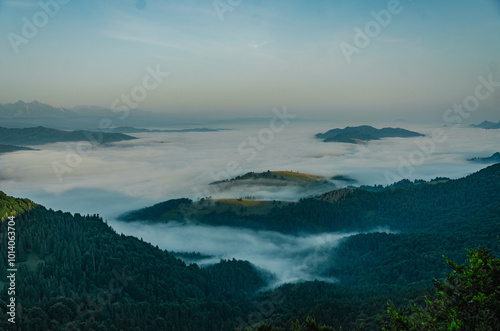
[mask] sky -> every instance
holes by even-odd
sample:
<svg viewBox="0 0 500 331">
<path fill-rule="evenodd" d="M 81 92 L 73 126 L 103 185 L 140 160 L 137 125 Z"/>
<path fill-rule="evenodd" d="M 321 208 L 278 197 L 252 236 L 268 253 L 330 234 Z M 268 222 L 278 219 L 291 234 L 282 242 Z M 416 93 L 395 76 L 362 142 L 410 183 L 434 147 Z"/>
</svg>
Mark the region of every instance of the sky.
<svg viewBox="0 0 500 331">
<path fill-rule="evenodd" d="M 495 0 L 385 1 L 341 0 L 337 1 L 257 0 L 178 0 L 174 1 L 144 0 L 77 1 L 65 0 L 0 0 L 0 103 L 35 100 L 68 107 L 85 104 L 112 107 L 122 96 L 135 95 L 132 107 L 170 114 L 243 117 L 265 116 L 275 107 L 287 106 L 302 117 L 339 119 L 360 118 L 384 120 L 412 120 L 439 121 L 444 111 L 474 93 L 479 78 L 494 74 L 500 82 L 500 2 Z M 498 91 L 481 103 L 480 119 L 499 120 L 500 95 Z M 359 30 L 364 36 L 355 40 Z M 150 72 L 159 72 L 155 79 Z"/>
</svg>

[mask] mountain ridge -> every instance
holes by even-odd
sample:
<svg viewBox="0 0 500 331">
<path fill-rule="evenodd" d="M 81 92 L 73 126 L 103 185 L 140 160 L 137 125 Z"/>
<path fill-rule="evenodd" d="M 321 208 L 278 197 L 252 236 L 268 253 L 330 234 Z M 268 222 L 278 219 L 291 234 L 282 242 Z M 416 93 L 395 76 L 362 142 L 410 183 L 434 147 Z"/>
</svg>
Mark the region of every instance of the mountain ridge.
<svg viewBox="0 0 500 331">
<path fill-rule="evenodd" d="M 35 100 L 31 102 L 26 102 L 22 100 L 18 100 L 17 102 L 0 104 L 0 119 L 62 119 L 75 119 L 89 117 L 103 117 L 114 118 L 123 116 L 126 114 L 127 117 L 156 116 L 155 114 L 145 111 L 137 109 L 121 110 L 114 110 L 108 107 L 93 105 L 80 105 L 72 107 L 62 107 L 57 105 L 53 105 Z"/>
<path fill-rule="evenodd" d="M 486 163 L 496 163 L 500 162 L 500 152 L 497 152 L 492 155 L 488 157 L 477 157 L 469 159 L 468 160 L 468 161 Z"/>
<path fill-rule="evenodd" d="M 473 124 L 469 125 L 470 127 L 479 128 L 490 130 L 500 129 L 500 119 L 498 123 L 497 123 L 485 120 L 479 124 Z"/>
<path fill-rule="evenodd" d="M 372 140 L 379 140 L 383 138 L 402 137 L 417 137 L 426 136 L 420 133 L 400 128 L 391 128 L 389 127 L 378 129 L 368 125 L 361 125 L 363 126 L 351 127 L 347 127 L 343 129 L 336 128 L 323 133 L 319 133 L 314 136 L 319 139 L 320 139 L 324 142 L 336 142 L 357 144 Z"/>
<path fill-rule="evenodd" d="M 36 100 L 32 102 L 25 102 L 20 100 L 16 102 L 8 104 L 0 104 L 0 118 L 5 119 L 25 119 L 48 118 L 72 118 L 80 116 L 67 108 L 42 103 Z"/>
<path fill-rule="evenodd" d="M 463 178 L 452 180 L 435 179 L 424 186 L 421 182 L 396 185 L 380 191 L 370 191 L 359 188 L 334 190 L 314 198 L 301 199 L 298 203 L 293 204 L 276 201 L 267 215 L 258 214 L 252 215 L 252 207 L 244 207 L 243 212 L 222 210 L 204 201 L 195 202 L 189 199 L 169 200 L 150 207 L 128 212 L 120 216 L 119 220 L 130 221 L 145 221 L 164 222 L 192 220 L 209 225 L 218 225 L 237 226 L 256 229 L 263 229 L 293 233 L 300 232 L 343 231 L 350 227 L 361 230 L 380 225 L 380 223 L 398 227 L 403 224 L 408 229 L 420 229 L 432 225 L 433 220 L 442 220 L 460 210 L 463 212 L 454 219 L 463 219 L 469 215 L 480 212 L 476 205 L 472 208 L 465 208 L 463 201 L 471 197 L 457 194 L 469 191 L 486 206 L 492 204 L 495 198 L 500 200 L 500 164 L 495 164 Z M 399 217 L 401 213 L 405 215 L 407 208 L 413 211 L 405 216 L 404 223 Z M 441 204 L 435 205 L 440 200 Z M 417 214 L 414 210 L 421 211 Z M 410 220 L 416 220 L 409 224 Z"/>
<path fill-rule="evenodd" d="M 60 142 L 85 141 L 96 142 L 102 144 L 116 142 L 126 140 L 133 140 L 138 138 L 119 133 L 112 133 L 94 132 L 85 130 L 65 131 L 38 126 L 39 127 L 23 128 L 21 129 L 0 127 L 0 144 L 11 145 L 39 145 Z"/>
<path fill-rule="evenodd" d="M 153 129 L 153 130 L 142 128 L 137 128 L 129 126 L 120 126 L 122 127 L 111 128 L 103 131 L 106 132 L 116 132 L 128 134 L 139 133 L 179 133 L 200 132 L 217 132 L 223 129 L 200 128 L 184 129 Z"/>
</svg>

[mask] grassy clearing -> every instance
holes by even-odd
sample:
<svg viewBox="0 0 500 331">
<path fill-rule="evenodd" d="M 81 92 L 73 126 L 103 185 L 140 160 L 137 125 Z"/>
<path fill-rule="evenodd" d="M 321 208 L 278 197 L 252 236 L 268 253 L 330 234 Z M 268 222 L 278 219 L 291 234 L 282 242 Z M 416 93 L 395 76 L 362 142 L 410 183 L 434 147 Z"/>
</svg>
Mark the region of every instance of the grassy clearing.
<svg viewBox="0 0 500 331">
<path fill-rule="evenodd" d="M 20 264 L 24 264 L 27 266 L 28 270 L 32 271 L 36 270 L 37 267 L 39 263 L 43 262 L 44 260 L 40 258 L 37 254 L 33 253 L 29 253 L 27 257 L 27 261 L 25 262 L 20 263 Z"/>
<path fill-rule="evenodd" d="M 18 269 L 21 265 L 26 265 L 27 269 L 30 271 L 36 271 L 36 269 L 39 263 L 44 262 L 44 260 L 40 258 L 37 254 L 33 253 L 29 253 L 28 255 L 27 253 L 27 260 L 23 262 L 20 262 L 16 263 L 16 267 L 14 267 Z M 0 281 L 0 289 L 2 289 L 7 282 L 2 279 Z"/>
<path fill-rule="evenodd" d="M 217 201 L 226 204 L 239 206 L 246 207 L 255 207 L 262 204 L 264 202 L 261 200 L 241 199 L 213 199 L 213 201 Z"/>
<path fill-rule="evenodd" d="M 220 199 L 213 199 L 209 200 L 214 204 L 206 211 L 214 211 L 218 213 L 226 212 L 227 211 L 231 211 L 238 215 L 265 214 L 272 210 L 275 207 L 280 207 L 294 202 L 282 201 L 256 200 L 250 199 L 226 199 L 222 198 Z"/>
<path fill-rule="evenodd" d="M 313 175 L 304 173 L 289 171 L 272 171 L 271 173 L 278 176 L 282 176 L 286 178 L 291 180 L 310 181 L 314 181 L 318 180 L 322 178 L 321 176 Z"/>
</svg>

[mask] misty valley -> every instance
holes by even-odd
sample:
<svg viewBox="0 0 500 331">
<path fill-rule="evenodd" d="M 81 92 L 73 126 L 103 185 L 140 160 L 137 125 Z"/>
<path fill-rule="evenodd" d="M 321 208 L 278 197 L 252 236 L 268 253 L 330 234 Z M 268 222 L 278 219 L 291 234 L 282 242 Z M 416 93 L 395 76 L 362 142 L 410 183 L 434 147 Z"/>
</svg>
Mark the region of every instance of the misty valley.
<svg viewBox="0 0 500 331">
<path fill-rule="evenodd" d="M 239 152 L 239 143 L 256 139 L 269 122 L 242 123 L 237 120 L 225 126 L 208 127 L 144 128 L 125 126 L 104 131 L 52 129 L 44 127 L 1 128 L 0 178 L 3 192 L 0 197 L 1 231 L 8 232 L 10 217 L 15 217 L 17 282 L 16 299 L 20 304 L 16 321 L 22 330 L 70 329 L 205 330 L 327 330 L 376 329 L 396 323 L 388 312 L 426 303 L 425 297 L 436 298 L 433 280 L 444 281 L 451 270 L 444 257 L 460 264 L 469 258 L 467 249 L 485 249 L 485 254 L 499 255 L 500 164 L 496 163 L 498 131 L 463 127 L 460 136 L 443 128 L 450 140 L 437 145 L 437 150 L 423 165 L 415 164 L 413 173 L 400 162 L 436 129 L 428 126 L 412 126 L 413 131 L 386 127 L 354 126 L 331 130 L 331 124 L 296 121 L 273 137 L 273 142 L 257 149 L 254 160 Z M 9 299 L 8 260 L 2 256 L 1 298 L 6 307 Z M 399 180 L 387 183 L 387 171 Z M 1 237 L 0 245 L 8 245 L 8 237 Z M 482 152 L 476 150 L 481 141 Z"/>
</svg>

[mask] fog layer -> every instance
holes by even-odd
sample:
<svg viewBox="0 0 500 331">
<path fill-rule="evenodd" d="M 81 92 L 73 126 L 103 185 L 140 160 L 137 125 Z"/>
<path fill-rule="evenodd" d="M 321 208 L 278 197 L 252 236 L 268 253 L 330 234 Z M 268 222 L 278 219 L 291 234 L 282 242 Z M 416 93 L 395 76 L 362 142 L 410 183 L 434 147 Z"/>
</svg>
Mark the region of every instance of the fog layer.
<svg viewBox="0 0 500 331">
<path fill-rule="evenodd" d="M 134 135 L 140 139 L 106 146 L 92 146 L 80 143 L 60 143 L 38 146 L 39 151 L 23 151 L 0 155 L 0 189 L 10 195 L 29 198 L 49 208 L 85 214 L 99 214 L 118 231 L 138 237 L 172 251 L 199 252 L 214 256 L 212 260 L 199 262 L 208 265 L 222 258 L 235 258 L 250 261 L 259 267 L 276 274 L 276 284 L 289 281 L 319 279 L 336 281 L 321 274 L 321 267 L 329 262 L 329 251 L 354 233 L 330 233 L 315 235 L 292 236 L 271 232 L 219 227 L 184 225 L 153 225 L 116 222 L 116 217 L 125 212 L 170 199 L 184 197 L 195 199 L 208 196 L 229 198 L 248 196 L 248 188 L 227 192 L 218 190 L 208 183 L 238 176 L 250 171 L 291 170 L 328 177 L 343 175 L 355 179 L 357 185 L 386 184 L 404 178 L 429 180 L 439 176 L 459 178 L 479 170 L 487 165 L 467 161 L 468 158 L 489 156 L 498 151 L 500 130 L 484 130 L 469 128 L 438 128 L 446 134 L 446 139 L 432 141 L 431 136 L 435 126 L 398 125 L 407 129 L 427 134 L 422 138 L 389 138 L 363 144 L 325 143 L 314 138 L 316 133 L 343 126 L 335 123 L 310 123 L 292 120 L 283 130 L 270 133 L 270 125 L 256 123 L 234 127 L 227 131 L 200 133 L 147 133 Z M 304 196 L 302 190 L 260 186 L 250 192 L 255 198 L 297 200 Z"/>
<path fill-rule="evenodd" d="M 222 259 L 236 259 L 249 261 L 258 267 L 273 274 L 275 278 L 270 286 L 274 286 L 288 282 L 305 281 L 318 279 L 329 282 L 336 282 L 335 277 L 326 277 L 322 272 L 327 265 L 331 263 L 333 249 L 339 245 L 345 239 L 358 233 L 340 233 L 306 234 L 295 236 L 269 231 L 258 231 L 238 228 L 205 226 L 201 225 L 128 223 L 112 220 L 109 223 L 117 232 L 136 236 L 170 251 L 181 252 L 200 252 L 214 257 L 195 261 L 201 266 L 207 266 L 218 262 Z M 391 232 L 387 229 L 378 228 L 370 232 Z"/>
</svg>

